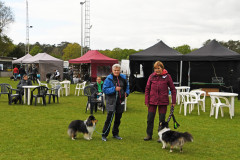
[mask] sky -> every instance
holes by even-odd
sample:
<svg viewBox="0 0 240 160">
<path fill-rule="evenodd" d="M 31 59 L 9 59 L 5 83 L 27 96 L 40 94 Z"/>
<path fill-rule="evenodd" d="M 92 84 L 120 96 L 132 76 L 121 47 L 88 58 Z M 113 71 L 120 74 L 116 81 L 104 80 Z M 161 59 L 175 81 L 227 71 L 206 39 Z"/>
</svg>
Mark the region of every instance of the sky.
<svg viewBox="0 0 240 160">
<path fill-rule="evenodd" d="M 90 48 L 93 50 L 101 50 L 118 48 L 125 49 L 134 49 L 136 50 L 149 48 L 161 40 L 170 47 L 176 47 L 186 44 L 193 48 L 200 48 L 205 41 L 209 39 L 215 39 L 219 41 L 240 40 L 240 0 L 90 0 L 90 22 L 92 26 L 90 33 Z M 80 3 L 85 0 L 28 0 L 29 25 L 34 27 L 29 29 L 29 38 L 30 44 L 38 43 L 56 45 L 64 41 L 81 44 L 81 7 Z M 22 43 L 26 43 L 26 0 L 1 0 L 12 9 L 15 18 L 15 22 L 9 25 L 5 32 L 12 39 L 14 44 Z"/>
</svg>

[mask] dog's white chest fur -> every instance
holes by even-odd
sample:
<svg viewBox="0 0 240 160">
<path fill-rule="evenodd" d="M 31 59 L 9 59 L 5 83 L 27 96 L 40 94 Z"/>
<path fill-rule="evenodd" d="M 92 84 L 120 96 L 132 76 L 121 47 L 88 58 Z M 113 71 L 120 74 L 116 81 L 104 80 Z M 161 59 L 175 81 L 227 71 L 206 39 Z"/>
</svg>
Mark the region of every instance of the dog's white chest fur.
<svg viewBox="0 0 240 160">
<path fill-rule="evenodd" d="M 93 133 L 95 129 L 95 125 L 90 127 L 87 126 L 87 129 L 89 133 Z"/>
<path fill-rule="evenodd" d="M 92 139 L 92 136 L 94 131 L 96 127 L 96 125 L 94 122 L 93 126 L 87 126 L 86 124 L 87 120 L 85 121 L 84 122 L 88 131 L 88 136 L 86 136 L 88 137 L 84 136 L 85 139 L 90 140 Z"/>
</svg>

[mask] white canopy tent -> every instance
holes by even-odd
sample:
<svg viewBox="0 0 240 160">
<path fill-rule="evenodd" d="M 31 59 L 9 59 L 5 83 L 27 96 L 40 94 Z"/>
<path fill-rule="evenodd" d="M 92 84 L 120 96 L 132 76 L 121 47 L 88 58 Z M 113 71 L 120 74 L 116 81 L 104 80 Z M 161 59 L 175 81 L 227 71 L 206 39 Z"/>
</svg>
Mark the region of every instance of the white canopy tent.
<svg viewBox="0 0 240 160">
<path fill-rule="evenodd" d="M 28 54 L 26 54 L 26 55 L 18 59 L 12 61 L 12 64 L 21 64 L 26 60 L 33 57 L 32 55 Z"/>
<path fill-rule="evenodd" d="M 38 73 L 41 75 L 40 80 L 45 80 L 46 78 L 46 74 L 48 73 L 52 73 L 55 71 L 53 70 L 58 70 L 60 74 L 61 78 L 63 75 L 63 60 L 58 59 L 46 53 L 38 53 L 38 54 L 32 57 L 22 61 L 22 63 L 31 64 L 37 64 L 39 65 L 38 69 Z"/>
</svg>

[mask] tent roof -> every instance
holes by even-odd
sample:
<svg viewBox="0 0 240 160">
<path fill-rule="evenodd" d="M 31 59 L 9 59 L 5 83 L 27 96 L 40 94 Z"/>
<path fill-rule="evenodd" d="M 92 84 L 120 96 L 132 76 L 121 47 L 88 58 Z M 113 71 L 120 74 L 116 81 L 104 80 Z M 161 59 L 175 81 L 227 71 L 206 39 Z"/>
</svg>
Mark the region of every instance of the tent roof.
<svg viewBox="0 0 240 160">
<path fill-rule="evenodd" d="M 102 54 L 96 50 L 91 50 L 89 51 L 85 54 L 82 56 L 78 58 L 69 60 L 69 63 L 112 63 L 110 64 L 114 63 L 118 63 L 118 60 L 117 59 L 113 59 L 106 56 Z"/>
<path fill-rule="evenodd" d="M 166 61 L 178 61 L 182 59 L 182 54 L 171 48 L 164 43 L 164 42 L 161 41 L 156 44 L 144 50 L 137 53 L 133 54 L 129 56 L 129 60 L 144 61 L 153 61 L 157 60 Z"/>
<path fill-rule="evenodd" d="M 26 55 L 20 58 L 13 61 L 12 60 L 12 64 L 22 63 L 26 60 L 34 56 L 31 56 L 33 55 L 27 54 Z"/>
<path fill-rule="evenodd" d="M 38 53 L 37 55 L 33 56 L 34 57 L 28 59 L 23 62 L 25 63 L 42 63 L 57 62 L 63 62 L 63 60 L 58 59 L 46 53 Z"/>
<path fill-rule="evenodd" d="M 206 45 L 197 50 L 194 51 L 188 54 L 184 55 L 183 56 L 183 61 L 223 61 L 236 60 L 240 60 L 240 54 L 229 49 L 225 47 L 220 44 L 215 40 L 213 40 Z"/>
</svg>

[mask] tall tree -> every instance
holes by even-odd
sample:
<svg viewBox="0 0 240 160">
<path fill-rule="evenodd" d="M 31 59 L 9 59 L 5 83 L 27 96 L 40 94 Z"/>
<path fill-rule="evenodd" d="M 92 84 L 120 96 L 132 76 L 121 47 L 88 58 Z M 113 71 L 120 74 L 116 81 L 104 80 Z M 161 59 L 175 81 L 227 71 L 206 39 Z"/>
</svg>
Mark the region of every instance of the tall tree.
<svg viewBox="0 0 240 160">
<path fill-rule="evenodd" d="M 50 54 L 54 57 L 59 58 L 57 59 L 62 59 L 62 55 L 60 49 L 58 47 L 54 47 Z"/>
<path fill-rule="evenodd" d="M 179 53 L 186 54 L 191 52 L 191 49 L 189 45 L 181 45 L 183 46 L 174 47 L 172 48 L 178 51 Z"/>
<path fill-rule="evenodd" d="M 69 43 L 65 49 L 63 49 L 63 53 L 64 53 L 62 58 L 64 59 L 62 60 L 67 60 L 76 58 L 81 56 L 81 46 L 77 43 Z"/>
<path fill-rule="evenodd" d="M 0 52 L 0 56 L 7 56 L 14 48 L 14 44 L 13 46 L 12 40 L 5 35 L 4 34 L 0 34 L 0 49 L 1 47 Z"/>
<path fill-rule="evenodd" d="M 234 51 L 240 53 L 240 41 L 239 40 L 237 41 L 230 40 L 227 42 L 220 41 L 219 43 L 223 45 L 229 49 Z"/>
<path fill-rule="evenodd" d="M 66 42 L 62 42 L 56 46 L 58 47 L 56 48 L 59 48 L 59 52 L 61 55 L 61 56 L 65 53 L 63 51 L 68 45 L 69 44 L 71 43 L 64 41 Z"/>
<path fill-rule="evenodd" d="M 0 1 L 0 32 L 2 32 L 6 26 L 13 22 L 14 22 L 14 16 L 12 12 L 10 7 L 5 6 L 4 2 Z"/>
<path fill-rule="evenodd" d="M 21 47 L 22 46 L 16 45 L 13 50 L 14 51 L 12 51 L 7 55 L 10 57 L 15 57 L 19 58 L 25 55 L 24 49 L 23 51 Z"/>
<path fill-rule="evenodd" d="M 39 53 L 42 53 L 42 48 L 41 50 L 40 46 L 36 45 L 31 49 L 30 54 L 33 56 Z"/>
<path fill-rule="evenodd" d="M 3 56 L 7 56 L 14 48 L 14 44 L 13 46 L 12 40 L 3 33 L 5 27 L 6 29 L 7 25 L 13 22 L 14 22 L 13 14 L 10 8 L 10 7 L 5 6 L 5 5 L 1 0 L 0 2 L 0 49 L 0 55 Z"/>
</svg>

